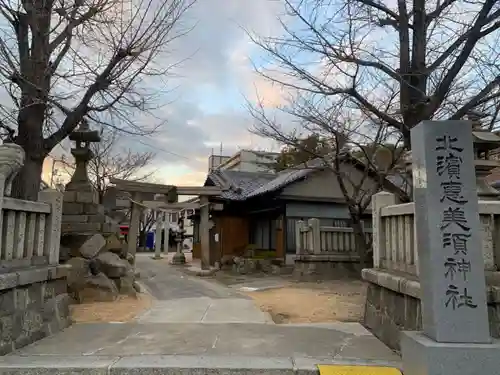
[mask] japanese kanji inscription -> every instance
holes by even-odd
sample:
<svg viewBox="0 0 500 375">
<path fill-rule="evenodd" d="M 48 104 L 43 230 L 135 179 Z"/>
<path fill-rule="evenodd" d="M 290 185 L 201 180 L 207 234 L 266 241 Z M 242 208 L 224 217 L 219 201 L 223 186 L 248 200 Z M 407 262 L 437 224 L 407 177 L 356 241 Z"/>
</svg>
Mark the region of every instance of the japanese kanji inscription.
<svg viewBox="0 0 500 375">
<path fill-rule="evenodd" d="M 447 134 L 435 137 L 436 165 L 436 174 L 444 180 L 440 182 L 441 192 L 441 202 L 446 205 L 442 215 L 442 221 L 440 227 L 442 233 L 443 259 L 443 269 L 444 275 L 450 283 L 446 291 L 444 302 L 445 306 L 454 310 L 458 308 L 477 308 L 477 305 L 473 303 L 474 297 L 468 294 L 466 272 L 470 272 L 471 263 L 468 259 L 468 248 L 467 243 L 470 238 L 470 230 L 463 206 L 468 202 L 462 194 L 463 185 L 461 171 L 463 162 L 462 155 L 464 149 L 456 146 L 458 138 Z M 455 274 L 460 271 L 463 275 L 463 279 L 455 278 Z M 452 257 L 459 254 L 463 257 L 459 259 Z"/>
<path fill-rule="evenodd" d="M 413 172 L 419 179 L 414 179 L 414 191 L 416 234 L 418 246 L 423 326 L 425 334 L 439 342 L 486 342 L 490 339 L 486 303 L 486 288 L 484 276 L 484 264 L 482 256 L 478 204 L 474 164 L 471 127 L 469 123 L 461 121 L 424 121 L 412 129 L 412 144 Z"/>
</svg>

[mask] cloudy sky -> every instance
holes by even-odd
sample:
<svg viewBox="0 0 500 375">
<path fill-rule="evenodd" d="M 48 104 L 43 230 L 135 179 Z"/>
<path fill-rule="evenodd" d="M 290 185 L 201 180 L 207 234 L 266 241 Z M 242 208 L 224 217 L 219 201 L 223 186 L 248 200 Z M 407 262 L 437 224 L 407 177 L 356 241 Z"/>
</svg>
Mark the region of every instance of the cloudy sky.
<svg viewBox="0 0 500 375">
<path fill-rule="evenodd" d="M 280 1 L 272 0 L 201 0 L 188 12 L 189 22 L 196 22 L 196 26 L 189 34 L 178 41 L 173 49 L 173 58 L 184 61 L 176 71 L 177 78 L 169 83 L 177 88 L 165 97 L 165 102 L 173 102 L 154 114 L 167 122 L 154 137 L 135 139 L 134 143 L 157 154 L 154 167 L 157 171 L 155 178 L 159 182 L 183 185 L 202 184 L 206 176 L 208 165 L 208 158 L 212 151 L 219 152 L 221 143 L 225 154 L 231 154 L 242 148 L 276 149 L 276 145 L 265 141 L 249 132 L 253 122 L 246 108 L 246 98 L 251 100 L 258 96 L 270 102 L 279 100 L 280 91 L 253 74 L 252 61 L 262 64 L 263 60 L 258 48 L 250 42 L 244 30 L 248 30 L 259 35 L 270 36 L 282 31 L 277 18 L 282 11 Z"/>
</svg>

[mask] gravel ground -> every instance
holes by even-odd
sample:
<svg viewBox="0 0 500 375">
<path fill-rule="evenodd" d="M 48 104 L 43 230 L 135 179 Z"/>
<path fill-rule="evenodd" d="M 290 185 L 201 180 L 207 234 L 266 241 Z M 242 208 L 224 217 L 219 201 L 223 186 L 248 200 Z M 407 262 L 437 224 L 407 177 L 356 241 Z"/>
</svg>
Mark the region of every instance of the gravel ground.
<svg viewBox="0 0 500 375">
<path fill-rule="evenodd" d="M 276 323 L 315 323 L 340 321 L 347 322 L 357 322 L 362 319 L 366 294 L 366 286 L 361 280 L 341 280 L 337 281 L 326 281 L 318 283 L 297 283 L 281 288 L 250 292 L 246 292 L 262 310 L 270 313 Z"/>
<path fill-rule="evenodd" d="M 80 304 L 75 304 L 70 306 L 71 318 L 77 323 L 104 322 L 130 322 L 147 310 L 151 306 L 152 298 L 146 294 L 139 294 L 137 298 L 125 296 L 120 296 L 115 302 L 99 302 Z"/>
</svg>

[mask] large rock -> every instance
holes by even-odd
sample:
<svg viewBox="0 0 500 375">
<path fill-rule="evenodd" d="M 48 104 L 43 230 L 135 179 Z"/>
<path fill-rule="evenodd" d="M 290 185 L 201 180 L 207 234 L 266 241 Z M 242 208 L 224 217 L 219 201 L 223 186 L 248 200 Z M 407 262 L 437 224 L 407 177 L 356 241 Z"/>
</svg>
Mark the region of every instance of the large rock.
<svg viewBox="0 0 500 375">
<path fill-rule="evenodd" d="M 125 260 L 121 259 L 118 255 L 111 252 L 104 252 L 99 254 L 95 260 L 97 264 L 100 271 L 110 278 L 116 279 L 125 276 L 130 267 L 129 263 Z"/>
<path fill-rule="evenodd" d="M 60 247 L 59 258 L 59 262 L 62 264 L 66 263 L 72 257 L 71 254 L 71 248 L 67 247 L 61 245 Z"/>
<path fill-rule="evenodd" d="M 80 302 L 103 302 L 114 301 L 118 298 L 119 292 L 117 287 L 113 281 L 108 278 L 104 273 L 100 273 L 97 275 L 88 277 L 86 281 L 85 288 L 79 292 L 79 298 Z"/>
<path fill-rule="evenodd" d="M 89 259 L 96 257 L 106 246 L 106 241 L 104 237 L 100 234 L 94 234 L 89 238 L 79 247 L 78 252 L 82 257 Z"/>
<path fill-rule="evenodd" d="M 68 287 L 71 292 L 76 292 L 84 288 L 87 279 L 90 275 L 89 262 L 88 260 L 80 257 L 75 257 L 68 260 L 66 264 L 71 265 L 71 267 L 68 272 L 67 281 Z"/>
<path fill-rule="evenodd" d="M 135 277 L 134 273 L 132 270 L 128 270 L 126 275 L 114 280 L 118 288 L 120 294 L 132 296 L 136 296 L 136 291 L 134 287 Z"/>
<path fill-rule="evenodd" d="M 130 254 L 126 254 L 126 259 L 131 266 L 133 266 L 135 261 L 135 259 L 134 255 Z"/>
<path fill-rule="evenodd" d="M 105 251 L 109 251 L 118 254 L 123 259 L 125 254 L 123 250 L 127 248 L 123 246 L 123 241 L 120 240 L 118 235 L 116 234 L 110 234 L 106 239 L 106 245 L 104 249 Z"/>
</svg>

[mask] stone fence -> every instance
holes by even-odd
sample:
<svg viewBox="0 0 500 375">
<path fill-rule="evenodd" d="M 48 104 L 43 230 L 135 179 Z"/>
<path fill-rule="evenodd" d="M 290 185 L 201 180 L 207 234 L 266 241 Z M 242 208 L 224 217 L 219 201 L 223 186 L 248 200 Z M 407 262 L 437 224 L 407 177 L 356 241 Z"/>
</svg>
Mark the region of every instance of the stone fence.
<svg viewBox="0 0 500 375">
<path fill-rule="evenodd" d="M 309 219 L 307 223 L 298 220 L 296 227 L 296 242 L 295 275 L 302 279 L 305 277 L 309 279 L 314 278 L 328 279 L 349 276 L 355 277 L 359 276 L 360 270 L 359 253 L 356 244 L 356 239 L 355 234 L 352 228 L 321 226 L 319 219 Z M 366 240 L 370 243 L 372 234 L 370 229 L 365 229 Z"/>
<path fill-rule="evenodd" d="M 364 319 L 366 325 L 383 341 L 392 348 L 399 349 L 399 330 L 419 330 L 423 327 L 421 321 L 418 252 L 418 245 L 415 234 L 414 203 L 397 204 L 397 196 L 386 191 L 374 195 L 372 199 L 373 215 L 373 259 L 374 269 L 362 269 L 362 278 L 369 283 L 367 300 Z M 500 273 L 496 271 L 500 270 L 500 201 L 479 201 L 479 209 L 481 228 L 483 258 L 488 289 L 490 328 L 493 337 L 500 337 Z"/>
<path fill-rule="evenodd" d="M 69 298 L 66 292 L 66 281 L 67 267 L 59 265 L 59 255 L 62 207 L 63 198 L 62 193 L 54 190 L 46 190 L 39 193 L 39 201 L 35 202 L 16 199 L 10 197 L 12 181 L 24 162 L 24 153 L 21 147 L 10 144 L 0 146 L 0 355 L 3 355 L 59 330 L 69 325 Z"/>
<path fill-rule="evenodd" d="M 27 201 L 5 197 L 0 199 L 0 227 L 2 231 L 0 237 L 0 256 L 2 269 L 12 269 L 40 265 L 57 265 L 59 261 L 59 245 L 61 223 L 62 193 L 50 190 L 39 192 L 39 202 Z"/>
<path fill-rule="evenodd" d="M 352 228 L 340 227 L 320 226 L 320 221 L 317 219 L 309 219 L 307 223 L 298 220 L 296 227 L 296 255 L 313 254 L 330 254 L 332 253 L 345 255 L 350 254 L 357 255 L 354 232 Z M 371 241 L 371 230 L 365 228 L 365 234 L 368 241 Z"/>
</svg>

